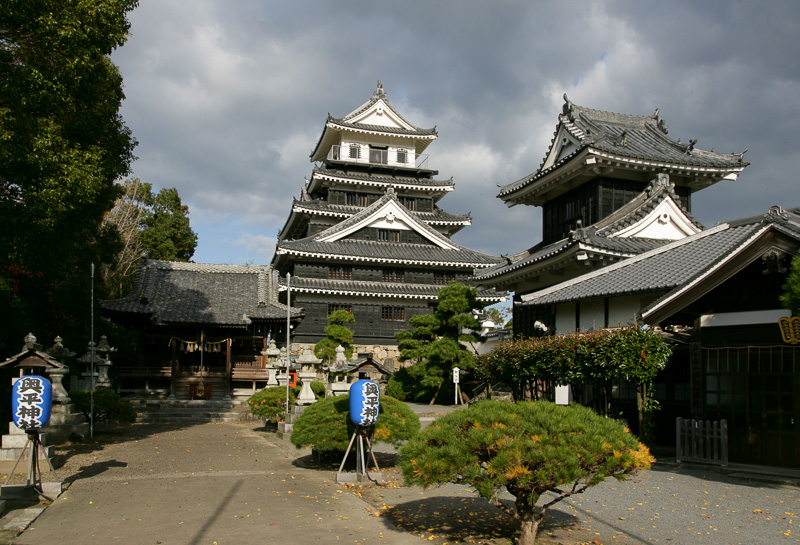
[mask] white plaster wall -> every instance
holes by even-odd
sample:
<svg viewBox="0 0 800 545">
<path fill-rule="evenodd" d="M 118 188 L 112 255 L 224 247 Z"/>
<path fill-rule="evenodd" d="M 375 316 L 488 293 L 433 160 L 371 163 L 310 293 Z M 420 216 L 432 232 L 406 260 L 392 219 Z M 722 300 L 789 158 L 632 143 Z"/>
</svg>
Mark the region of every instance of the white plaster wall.
<svg viewBox="0 0 800 545">
<path fill-rule="evenodd" d="M 556 306 L 556 334 L 565 334 L 575 330 L 575 304 L 571 303 L 563 303 Z"/>
<path fill-rule="evenodd" d="M 603 299 L 580 302 L 580 327 L 581 331 L 586 332 L 594 330 L 599 330 L 605 327 L 605 303 Z"/>
<path fill-rule="evenodd" d="M 605 327 L 617 327 L 627 325 L 633 321 L 637 313 L 641 310 L 643 303 L 639 295 L 627 295 L 611 298 L 609 304 L 609 315 L 608 324 L 605 323 L 605 302 L 601 299 L 581 302 L 580 315 L 580 326 L 583 331 L 596 330 Z M 575 331 L 575 315 L 576 305 L 572 303 L 563 303 L 556 306 L 556 334 L 564 334 Z"/>
<path fill-rule="evenodd" d="M 612 298 L 610 302 L 608 327 L 617 327 L 627 325 L 635 320 L 635 316 L 640 312 L 643 307 L 642 298 L 637 295 L 626 295 Z"/>
</svg>

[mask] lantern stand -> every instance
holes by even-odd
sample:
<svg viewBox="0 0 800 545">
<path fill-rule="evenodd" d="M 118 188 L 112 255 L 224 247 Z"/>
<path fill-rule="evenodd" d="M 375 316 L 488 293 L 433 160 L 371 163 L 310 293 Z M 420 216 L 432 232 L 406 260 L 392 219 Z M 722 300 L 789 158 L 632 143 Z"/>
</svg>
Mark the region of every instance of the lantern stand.
<svg viewBox="0 0 800 545">
<path fill-rule="evenodd" d="M 25 432 L 28 436 L 28 440 L 7 477 L 5 484 L 8 485 L 8 482 L 15 471 L 20 461 L 24 458 L 29 446 L 31 446 L 31 452 L 26 486 L 36 492 L 37 496 L 52 502 L 53 499 L 44 494 L 42 487 L 41 472 L 39 465 L 39 454 L 40 436 L 38 427 L 31 429 L 26 429 Z M 50 459 L 46 457 L 51 472 L 57 482 L 60 482 Z"/>
<path fill-rule="evenodd" d="M 374 426 L 367 427 L 357 426 L 350 440 L 337 474 L 337 483 L 374 481 L 372 482 L 376 482 L 382 479 L 382 474 L 379 467 L 373 452 L 371 437 L 374 430 Z M 356 470 L 355 474 L 343 471 L 346 461 L 355 442 L 356 444 Z M 367 468 L 370 457 L 375 467 L 375 471 L 371 476 Z M 365 452 L 365 442 L 368 449 L 368 453 Z"/>
</svg>

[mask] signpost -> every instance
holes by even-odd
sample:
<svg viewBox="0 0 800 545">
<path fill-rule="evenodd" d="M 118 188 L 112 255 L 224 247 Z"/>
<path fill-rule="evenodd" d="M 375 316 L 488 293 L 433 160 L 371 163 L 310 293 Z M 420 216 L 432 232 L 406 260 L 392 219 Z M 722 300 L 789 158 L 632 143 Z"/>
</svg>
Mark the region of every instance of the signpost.
<svg viewBox="0 0 800 545">
<path fill-rule="evenodd" d="M 455 392 L 455 405 L 459 405 L 459 391 L 460 369 L 457 367 L 453 367 L 453 377 L 452 379 L 455 386 L 454 388 Z"/>
</svg>

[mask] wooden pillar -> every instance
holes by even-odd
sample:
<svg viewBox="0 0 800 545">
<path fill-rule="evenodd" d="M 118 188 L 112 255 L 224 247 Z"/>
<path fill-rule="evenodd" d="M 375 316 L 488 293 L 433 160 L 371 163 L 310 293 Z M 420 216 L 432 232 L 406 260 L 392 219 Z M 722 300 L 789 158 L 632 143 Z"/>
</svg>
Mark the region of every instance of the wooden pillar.
<svg viewBox="0 0 800 545">
<path fill-rule="evenodd" d="M 226 343 L 226 362 L 225 385 L 226 390 L 224 396 L 229 395 L 232 391 L 232 341 L 230 338 Z"/>
</svg>

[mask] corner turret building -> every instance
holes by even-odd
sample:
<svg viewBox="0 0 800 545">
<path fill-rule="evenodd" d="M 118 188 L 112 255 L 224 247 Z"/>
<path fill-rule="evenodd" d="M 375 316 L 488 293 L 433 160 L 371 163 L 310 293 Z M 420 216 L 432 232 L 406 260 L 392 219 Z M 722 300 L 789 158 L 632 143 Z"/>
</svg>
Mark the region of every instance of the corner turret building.
<svg viewBox="0 0 800 545">
<path fill-rule="evenodd" d="M 503 264 L 477 272 L 475 281 L 480 284 L 514 292 L 514 334 L 537 335 L 537 326 L 555 330 L 554 317 L 546 310 L 525 303 L 526 295 L 701 232 L 704 228 L 691 214 L 691 196 L 696 192 L 724 180 L 735 180 L 748 163 L 742 158 L 745 152 L 725 154 L 696 148 L 696 140 L 683 143 L 668 136 L 668 128 L 657 109 L 652 116 L 629 115 L 590 109 L 573 104 L 565 95 L 565 103 L 549 148 L 541 165 L 535 172 L 507 185 L 500 185 L 498 197 L 508 206 L 525 205 L 542 207 L 542 240 L 523 252 L 505 256 Z M 634 313 L 624 300 L 612 301 L 595 300 L 590 305 L 606 305 L 603 323 L 592 323 L 598 328 L 627 322 Z M 576 307 L 575 329 L 588 329 L 581 319 L 581 308 Z M 585 306 L 582 315 L 590 315 Z"/>
<path fill-rule="evenodd" d="M 438 137 L 435 128 L 423 129 L 411 124 L 392 108 L 380 83 L 370 100 L 340 119 L 329 116 L 309 160 L 317 164 L 301 190 L 280 233 L 271 266 L 279 272 L 283 285 L 289 272 L 291 305 L 303 309 L 305 317 L 293 331 L 293 343 L 313 343 L 323 338 L 328 314 L 342 308 L 354 314 L 354 342 L 367 352 L 372 345 L 395 345 L 395 332 L 407 328 L 411 316 L 432 312 L 439 290 L 451 281 L 469 282 L 475 271 L 498 265 L 502 259 L 463 247 L 450 239 L 453 234 L 472 223 L 469 215 L 451 213 L 439 208 L 439 201 L 456 187 L 452 179 L 437 179 L 438 171 L 432 169 L 425 149 Z M 505 296 L 483 289 L 478 296 L 489 304 L 503 300 Z"/>
</svg>

